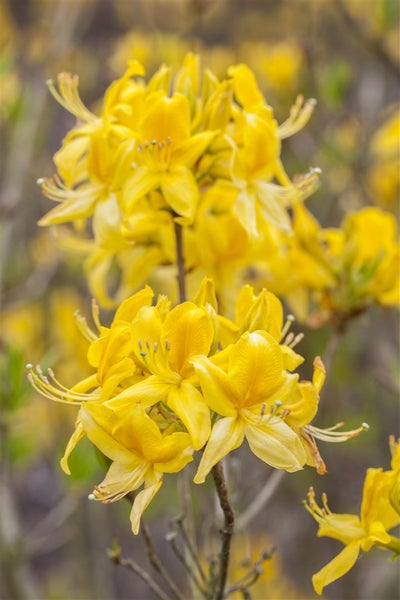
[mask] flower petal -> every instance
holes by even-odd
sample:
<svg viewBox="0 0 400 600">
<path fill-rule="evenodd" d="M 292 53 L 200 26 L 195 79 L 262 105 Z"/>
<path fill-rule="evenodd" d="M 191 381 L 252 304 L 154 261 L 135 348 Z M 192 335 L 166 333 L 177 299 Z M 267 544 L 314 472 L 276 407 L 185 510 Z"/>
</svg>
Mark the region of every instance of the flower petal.
<svg viewBox="0 0 400 600">
<path fill-rule="evenodd" d="M 241 419 L 227 417 L 217 421 L 213 428 L 208 442 L 205 449 L 196 474 L 193 480 L 196 483 L 203 483 L 206 476 L 215 464 L 230 452 L 237 448 L 242 444 L 244 437 L 244 425 Z"/>
<path fill-rule="evenodd" d="M 341 577 L 351 569 L 355 563 L 358 557 L 360 549 L 360 543 L 355 541 L 346 546 L 339 554 L 312 577 L 313 586 L 316 592 L 321 595 L 324 587 L 335 581 Z"/>
<path fill-rule="evenodd" d="M 268 464 L 275 468 L 281 469 L 292 472 L 302 469 L 306 461 L 306 454 L 300 439 L 296 433 L 278 417 L 272 417 L 268 419 L 267 424 L 257 425 L 246 423 L 245 430 L 245 435 L 251 450 L 256 456 Z"/>
<path fill-rule="evenodd" d="M 210 412 L 199 391 L 191 383 L 183 382 L 179 387 L 171 386 L 168 397 L 168 405 L 182 421 L 187 429 L 192 439 L 194 448 L 197 450 L 203 447 L 209 437 L 211 429 Z"/>
<path fill-rule="evenodd" d="M 136 496 L 131 511 L 130 516 L 132 531 L 135 535 L 139 533 L 140 520 L 143 513 L 161 486 L 163 481 L 163 474 L 156 472 L 146 478 L 144 489 L 139 492 Z"/>
</svg>

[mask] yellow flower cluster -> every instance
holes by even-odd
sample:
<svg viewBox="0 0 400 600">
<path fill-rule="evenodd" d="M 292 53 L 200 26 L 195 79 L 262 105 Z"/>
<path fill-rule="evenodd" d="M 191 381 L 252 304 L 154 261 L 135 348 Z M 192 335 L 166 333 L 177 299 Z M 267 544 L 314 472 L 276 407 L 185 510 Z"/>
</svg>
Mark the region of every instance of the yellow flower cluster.
<svg viewBox="0 0 400 600">
<path fill-rule="evenodd" d="M 400 244 L 398 239 L 396 218 L 391 214 L 376 207 L 367 207 L 357 212 L 350 212 L 344 219 L 340 228 L 322 228 L 303 204 L 294 207 L 293 236 L 283 236 L 278 231 L 274 239 L 270 236 L 262 242 L 257 254 L 262 255 L 261 247 L 269 257 L 266 261 L 254 263 L 253 273 L 254 283 L 265 284 L 287 300 L 296 317 L 315 327 L 330 321 L 342 324 L 375 303 L 387 306 L 400 306 Z"/>
<path fill-rule="evenodd" d="M 313 577 L 313 584 L 317 593 L 321 594 L 324 587 L 347 573 L 354 565 L 361 551 L 368 552 L 374 545 L 385 550 L 393 551 L 396 558 L 400 555 L 400 539 L 387 533 L 400 523 L 400 444 L 391 436 L 390 443 L 392 455 L 391 470 L 385 471 L 380 468 L 368 468 L 364 483 L 360 516 L 349 514 L 336 514 L 331 512 L 327 504 L 327 498 L 324 494 L 322 509 L 315 501 L 313 488 L 309 493 L 306 508 L 319 524 L 318 536 L 327 536 L 341 541 L 346 546 L 338 555 L 317 573 Z"/>
<path fill-rule="evenodd" d="M 216 463 L 247 440 L 252 453 L 275 468 L 293 472 L 308 464 L 323 474 L 326 470 L 314 438 L 331 441 L 343 441 L 357 435 L 364 427 L 348 432 L 337 432 L 336 427 L 323 431 L 309 424 L 317 412 L 320 390 L 326 377 L 321 359 L 315 359 L 313 381 L 303 381 L 293 372 L 304 359 L 292 349 L 297 339 L 288 331 L 290 321 L 283 324 L 282 304 L 274 295 L 264 290 L 257 296 L 249 285 L 242 289 L 237 302 L 235 320 L 218 315 L 213 282 L 206 278 L 194 299 L 173 306 L 167 296 L 158 296 L 147 286 L 121 303 L 109 328 L 100 325 L 97 309 L 92 312 L 97 331 L 93 331 L 82 317 L 78 317 L 81 329 L 90 342 L 87 359 L 95 372 L 69 390 L 60 384 L 51 371 L 45 375 L 29 366 L 30 381 L 40 393 L 56 401 L 80 405 L 76 427 L 60 464 L 68 474 L 68 457 L 79 440 L 85 435 L 112 463 L 103 482 L 95 488 L 93 498 L 110 503 L 143 486 L 134 501 L 131 515 L 132 531 L 138 533 L 141 515 L 161 485 L 164 473 L 178 473 L 193 457 L 193 452 L 204 448 L 194 481 L 201 484 Z"/>
<path fill-rule="evenodd" d="M 124 75 L 110 85 L 105 94 L 101 116 L 96 116 L 83 105 L 78 93 L 78 77 L 65 73 L 58 75 L 58 86 L 50 80 L 49 87 L 56 99 L 79 120 L 77 125 L 68 133 L 54 158 L 58 173 L 52 178 L 39 180 L 43 193 L 59 204 L 40 220 L 41 226 L 75 222 L 75 233 L 63 242 L 87 254 L 86 268 L 92 291 L 102 305 L 111 306 L 142 286 L 156 272 L 176 263 L 173 227 L 177 224 L 185 226 L 185 252 L 186 270 L 199 274 L 198 283 L 204 274 L 213 275 L 223 260 L 228 259 L 223 269 L 229 271 L 232 261 L 240 262 L 246 255 L 250 241 L 260 236 L 271 224 L 288 232 L 291 228 L 288 208 L 302 200 L 314 190 L 317 177 L 315 170 L 291 182 L 281 162 L 281 140 L 297 132 L 309 119 L 315 103 L 298 98 L 287 120 L 279 125 L 258 86 L 254 75 L 245 64 L 228 67 L 228 77 L 221 81 L 208 69 L 201 75 L 198 56 L 188 54 L 175 77 L 165 64 L 146 83 L 142 64 L 131 60 Z M 121 273 L 120 284 L 112 298 L 106 281 L 114 264 Z"/>
</svg>

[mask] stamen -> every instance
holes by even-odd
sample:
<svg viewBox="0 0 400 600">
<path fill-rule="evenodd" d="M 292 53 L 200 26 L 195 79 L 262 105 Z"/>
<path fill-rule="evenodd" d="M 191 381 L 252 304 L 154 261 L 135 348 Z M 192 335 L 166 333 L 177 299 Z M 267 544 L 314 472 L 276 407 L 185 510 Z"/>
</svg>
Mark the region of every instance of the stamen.
<svg viewBox="0 0 400 600">
<path fill-rule="evenodd" d="M 93 298 L 92 297 L 91 307 L 93 320 L 99 332 L 101 328 L 101 324 L 99 318 L 99 307 L 95 299 Z"/>
<path fill-rule="evenodd" d="M 304 333 L 300 332 L 302 333 L 297 334 L 292 341 L 288 346 L 293 349 L 304 337 Z"/>
<path fill-rule="evenodd" d="M 292 105 L 288 119 L 281 124 L 278 128 L 278 134 L 281 140 L 282 139 L 286 138 L 296 133 L 304 127 L 309 120 L 316 105 L 316 100 L 312 98 L 304 102 L 304 98 L 302 95 L 298 95 L 294 104 Z"/>
<path fill-rule="evenodd" d="M 52 370 L 48 369 L 49 380 L 47 376 L 43 374 L 39 364 L 34 372 L 33 365 L 29 364 L 27 365 L 28 373 L 28 379 L 33 388 L 40 394 L 51 400 L 61 403 L 68 404 L 80 404 L 85 401 L 100 398 L 100 394 L 96 391 L 89 393 L 73 392 L 61 384 L 56 378 Z"/>
<path fill-rule="evenodd" d="M 92 342 L 98 339 L 98 337 L 90 328 L 87 323 L 87 322 L 86 318 L 82 316 L 80 310 L 78 309 L 74 312 L 74 316 L 76 320 L 78 327 L 79 330 L 82 334 L 88 341 Z"/>
<path fill-rule="evenodd" d="M 91 122 L 99 121 L 99 118 L 86 108 L 81 99 L 78 92 L 79 79 L 77 75 L 73 75 L 69 73 L 60 73 L 57 78 L 58 89 L 57 89 L 53 80 L 49 79 L 46 83 L 53 97 L 69 112 L 82 121 Z"/>
<path fill-rule="evenodd" d="M 337 443 L 343 442 L 358 436 L 361 433 L 368 430 L 369 428 L 368 424 L 364 423 L 358 428 L 353 430 L 342 432 L 335 431 L 339 428 L 345 424 L 342 422 L 337 424 L 330 428 L 325 429 L 321 429 L 311 425 L 307 425 L 303 427 L 303 430 L 312 436 L 322 441 Z"/>
<path fill-rule="evenodd" d="M 282 330 L 281 339 L 281 340 L 284 339 L 284 338 L 288 332 L 292 324 L 295 320 L 295 319 L 294 315 L 291 314 L 287 315 L 287 316 L 285 324 Z"/>
</svg>

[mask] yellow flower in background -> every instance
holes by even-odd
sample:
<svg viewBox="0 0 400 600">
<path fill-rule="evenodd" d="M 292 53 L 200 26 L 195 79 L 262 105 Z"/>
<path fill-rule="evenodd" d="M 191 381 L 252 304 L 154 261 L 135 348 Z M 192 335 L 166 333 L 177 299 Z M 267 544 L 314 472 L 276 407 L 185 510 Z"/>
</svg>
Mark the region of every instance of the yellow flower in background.
<svg viewBox="0 0 400 600">
<path fill-rule="evenodd" d="M 384 122 L 377 130 L 371 138 L 370 147 L 371 165 L 367 174 L 367 179 L 370 196 L 373 202 L 387 209 L 396 210 L 400 191 L 400 150 L 399 146 L 400 124 L 400 109 L 397 108 Z"/>
<path fill-rule="evenodd" d="M 359 314 L 372 305 L 400 306 L 400 245 L 398 239 L 396 220 L 393 215 L 375 207 L 369 207 L 347 214 L 339 228 L 321 228 L 318 222 L 304 206 L 299 204 L 294 207 L 293 235 L 287 236 L 278 233 L 273 242 L 270 260 L 261 261 L 253 252 L 255 281 L 261 287 L 268 282 L 268 287 L 285 298 L 298 319 L 307 322 L 312 326 L 318 326 L 329 321 L 343 324 L 349 319 Z M 263 252 L 263 244 L 259 243 L 259 253 Z"/>
<path fill-rule="evenodd" d="M 393 504 L 393 495 L 398 495 L 400 473 L 399 468 L 400 446 L 392 440 L 391 445 L 394 453 L 392 461 L 392 469 L 388 471 L 374 468 L 368 469 L 364 483 L 360 515 L 332 513 L 328 506 L 326 495 L 323 495 L 323 506 L 321 507 L 316 503 L 313 488 L 309 491 L 306 508 L 319 524 L 318 536 L 325 536 L 334 538 L 345 544 L 345 548 L 331 561 L 317 573 L 313 577 L 314 588 L 318 594 L 322 593 L 324 587 L 346 574 L 354 565 L 361 551 L 366 552 L 376 546 L 380 548 L 393 551 L 396 556 L 400 555 L 400 540 L 388 532 L 400 523 L 400 516 L 398 498 Z"/>
<path fill-rule="evenodd" d="M 138 534 L 141 516 L 161 486 L 164 473 L 176 473 L 192 460 L 193 449 L 190 442 L 190 436 L 186 433 L 178 431 L 161 431 L 155 422 L 139 404 L 126 411 L 114 411 L 101 404 L 88 402 L 82 406 L 78 415 L 77 428 L 68 445 L 61 463 L 65 472 L 69 474 L 68 457 L 78 441 L 85 435 L 112 463 L 103 481 L 95 489 L 92 498 L 107 503 L 116 501 L 143 486 L 142 490 L 135 495 L 130 516 L 133 534 Z"/>
<path fill-rule="evenodd" d="M 53 97 L 77 118 L 77 124 L 65 137 L 62 147 L 54 156 L 57 173 L 54 177 L 39 180 L 43 193 L 58 204 L 38 222 L 45 226 L 72 222 L 73 228 L 61 230 L 60 240 L 63 246 L 86 256 L 85 267 L 91 290 L 102 305 L 111 307 L 140 287 L 150 278 L 176 263 L 172 242 L 176 223 L 185 227 L 186 267 L 197 281 L 204 275 L 215 276 L 227 304 L 235 290 L 237 278 L 230 267 L 237 271 L 243 267 L 249 246 L 271 223 L 288 231 L 292 228 L 288 209 L 312 193 L 318 179 L 316 169 L 291 181 L 281 162 L 281 140 L 296 133 L 306 124 L 312 113 L 314 101 L 305 102 L 299 97 L 292 108 L 288 119 L 279 125 L 259 88 L 253 72 L 244 64 L 228 68 L 228 76 L 220 81 L 210 70 L 201 71 L 198 56 L 188 53 L 174 76 L 170 67 L 163 65 L 146 82 L 143 65 L 130 59 L 125 73 L 107 88 L 99 117 L 84 106 L 78 92 L 78 78 L 66 73 L 60 74 L 57 83 L 48 82 Z M 119 272 L 118 280 L 111 295 L 107 280 L 113 272 Z M 202 235 L 209 237 L 208 248 Z M 219 237 L 221 225 L 226 233 Z M 232 264 L 224 266 L 225 258 Z"/>
</svg>

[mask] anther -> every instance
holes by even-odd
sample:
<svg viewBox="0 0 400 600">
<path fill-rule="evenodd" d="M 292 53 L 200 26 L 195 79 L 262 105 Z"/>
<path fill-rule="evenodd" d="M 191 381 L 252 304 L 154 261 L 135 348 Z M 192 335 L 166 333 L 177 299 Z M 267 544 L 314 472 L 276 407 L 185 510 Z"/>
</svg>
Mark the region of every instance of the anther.
<svg viewBox="0 0 400 600">
<path fill-rule="evenodd" d="M 369 427 L 368 423 L 363 422 L 361 425 L 361 426 L 364 431 L 368 431 L 370 429 L 370 425 Z"/>
<path fill-rule="evenodd" d="M 38 178 L 36 181 L 37 184 L 40 185 L 44 184 L 46 180 L 44 179 L 46 178 Z"/>
<path fill-rule="evenodd" d="M 88 496 L 88 500 L 92 501 L 96 499 L 95 495 L 92 493 L 91 492 Z"/>
</svg>

